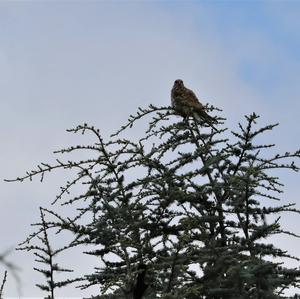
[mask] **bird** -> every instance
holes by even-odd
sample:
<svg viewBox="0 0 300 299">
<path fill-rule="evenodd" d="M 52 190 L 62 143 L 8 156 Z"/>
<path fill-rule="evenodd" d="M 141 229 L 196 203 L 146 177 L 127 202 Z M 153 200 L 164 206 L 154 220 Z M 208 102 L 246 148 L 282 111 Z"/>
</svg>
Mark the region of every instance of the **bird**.
<svg viewBox="0 0 300 299">
<path fill-rule="evenodd" d="M 171 91 L 171 103 L 174 110 L 178 113 L 184 118 L 193 117 L 199 122 L 205 122 L 213 127 L 212 124 L 218 122 L 206 112 L 204 106 L 200 102 L 194 92 L 184 86 L 183 80 L 177 79 L 174 83 L 173 87 Z"/>
</svg>

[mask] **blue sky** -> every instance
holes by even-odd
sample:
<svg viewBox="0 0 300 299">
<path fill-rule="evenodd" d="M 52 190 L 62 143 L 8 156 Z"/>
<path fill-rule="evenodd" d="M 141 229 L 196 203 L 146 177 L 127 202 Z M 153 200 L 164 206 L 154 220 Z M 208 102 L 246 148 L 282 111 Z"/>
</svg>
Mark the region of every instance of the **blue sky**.
<svg viewBox="0 0 300 299">
<path fill-rule="evenodd" d="M 194 90 L 204 104 L 208 102 L 223 109 L 229 129 L 235 129 L 243 116 L 254 111 L 262 116 L 261 124 L 280 122 L 280 127 L 266 137 L 266 142 L 275 142 L 281 151 L 299 149 L 300 71 L 300 1 L 64 1 L 0 1 L 0 98 L 1 102 L 0 137 L 2 141 L 0 160 L 1 179 L 20 175 L 42 161 L 53 161 L 52 151 L 65 145 L 81 143 L 79 137 L 67 135 L 65 129 L 86 122 L 98 126 L 106 137 L 125 122 L 128 115 L 135 112 L 138 106 L 157 105 L 168 105 L 170 101 L 170 90 L 175 79 L 182 78 L 188 87 Z M 37 182 L 18 184 L 0 183 L 0 233 L 1 237 L 0 252 L 22 241 L 28 233 L 30 224 L 38 219 L 40 205 L 47 206 L 54 197 L 64 176 L 59 173 L 48 178 L 44 184 Z M 33 256 L 18 252 L 10 255 L 21 267 L 22 291 L 24 296 L 42 296 L 34 285 L 41 277 L 33 272 Z M 286 185 L 285 201 L 299 202 L 298 194 L 299 174 L 288 175 L 284 171 L 281 178 Z M 299 233 L 299 218 L 289 216 L 289 220 L 283 220 L 284 226 Z M 300 241 L 287 241 L 277 240 L 295 255 Z M 17 296 L 15 282 L 9 278 L 7 296 Z M 77 290 L 66 289 L 59 294 L 65 296 L 77 296 Z M 133 137 L 141 131 L 137 128 L 130 133 Z M 72 256 L 65 260 L 72 263 Z"/>
</svg>

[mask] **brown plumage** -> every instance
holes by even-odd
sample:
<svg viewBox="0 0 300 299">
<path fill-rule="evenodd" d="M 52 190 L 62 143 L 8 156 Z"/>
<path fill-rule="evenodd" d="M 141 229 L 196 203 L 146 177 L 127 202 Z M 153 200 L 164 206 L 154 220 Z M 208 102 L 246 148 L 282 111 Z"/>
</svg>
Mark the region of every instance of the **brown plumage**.
<svg viewBox="0 0 300 299">
<path fill-rule="evenodd" d="M 172 107 L 184 118 L 192 116 L 198 121 L 203 121 L 211 125 L 217 121 L 207 114 L 203 106 L 199 101 L 197 97 L 193 91 L 185 87 L 182 80 L 178 79 L 174 83 L 173 87 L 171 91 L 171 97 Z"/>
</svg>

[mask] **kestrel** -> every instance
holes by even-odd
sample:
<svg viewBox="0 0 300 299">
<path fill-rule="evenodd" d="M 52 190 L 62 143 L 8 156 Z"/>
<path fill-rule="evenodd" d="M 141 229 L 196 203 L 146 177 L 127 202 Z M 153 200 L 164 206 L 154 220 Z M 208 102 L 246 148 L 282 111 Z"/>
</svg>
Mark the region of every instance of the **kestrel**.
<svg viewBox="0 0 300 299">
<path fill-rule="evenodd" d="M 211 125 L 217 121 L 206 113 L 205 109 L 199 101 L 197 97 L 193 91 L 185 87 L 183 81 L 178 78 L 174 83 L 173 87 L 171 91 L 171 97 L 172 107 L 184 118 L 192 116 L 198 121 L 203 121 Z"/>
</svg>

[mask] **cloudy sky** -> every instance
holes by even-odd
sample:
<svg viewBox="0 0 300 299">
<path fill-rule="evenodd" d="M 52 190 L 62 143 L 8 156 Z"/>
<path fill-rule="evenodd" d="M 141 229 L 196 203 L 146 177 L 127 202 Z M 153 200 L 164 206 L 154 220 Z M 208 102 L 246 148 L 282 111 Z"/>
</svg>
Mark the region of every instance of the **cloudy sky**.
<svg viewBox="0 0 300 299">
<path fill-rule="evenodd" d="M 11 184 L 4 183 L 2 179 L 16 177 L 43 161 L 53 161 L 53 151 L 65 145 L 81 143 L 83 137 L 68 135 L 64 130 L 84 122 L 97 126 L 106 137 L 125 122 L 128 115 L 135 112 L 138 106 L 157 105 L 168 105 L 170 100 L 170 90 L 175 79 L 182 78 L 188 87 L 192 88 L 202 100 L 222 108 L 229 128 L 234 129 L 243 116 L 254 111 L 262 117 L 261 124 L 280 122 L 280 127 L 266 137 L 267 141 L 276 142 L 279 150 L 284 151 L 296 149 L 300 146 L 300 130 L 298 122 L 300 114 L 300 17 L 300 1 L 109 1 L 7 1 L 0 1 L 0 136 L 1 140 L 0 171 L 0 253 L 17 245 L 31 230 L 30 224 L 38 220 L 40 205 L 47 206 L 58 191 L 58 185 L 63 179 L 63 175 L 53 175 L 42 184 L 37 181 Z M 33 256 L 24 252 L 13 252 L 7 258 L 19 265 L 23 297 L 43 295 L 33 284 L 42 281 L 40 275 L 33 271 Z M 282 173 L 278 173 L 285 184 L 284 202 L 297 202 L 299 207 L 299 174 Z M 290 216 L 283 220 L 284 227 L 300 233 L 299 218 Z M 300 240 L 284 241 L 275 241 L 297 256 Z M 10 275 L 6 290 L 6 296 L 18 296 L 16 284 Z M 79 296 L 78 290 L 66 289 L 60 292 L 60 296 Z M 86 266 L 77 261 L 81 269 Z"/>
</svg>

